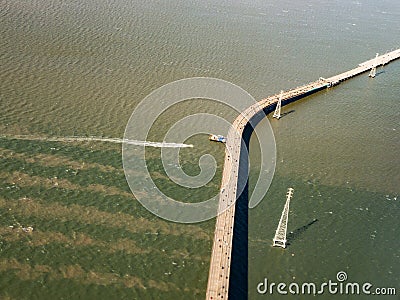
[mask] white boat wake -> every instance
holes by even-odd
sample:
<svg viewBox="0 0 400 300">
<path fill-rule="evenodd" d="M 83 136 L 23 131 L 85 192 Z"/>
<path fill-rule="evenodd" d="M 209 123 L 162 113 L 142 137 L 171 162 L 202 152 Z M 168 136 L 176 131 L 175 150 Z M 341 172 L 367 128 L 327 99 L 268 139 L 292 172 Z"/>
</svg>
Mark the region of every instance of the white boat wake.
<svg viewBox="0 0 400 300">
<path fill-rule="evenodd" d="M 123 144 L 123 143 L 131 145 L 142 146 L 165 148 L 184 148 L 193 147 L 193 145 L 191 144 L 176 143 L 158 142 L 143 141 L 114 138 L 90 137 L 70 136 L 72 137 L 45 137 L 26 135 L 17 135 L 13 136 L 3 136 L 6 138 L 18 139 L 29 140 L 50 141 L 65 142 L 77 142 L 94 141 L 116 143 Z"/>
</svg>

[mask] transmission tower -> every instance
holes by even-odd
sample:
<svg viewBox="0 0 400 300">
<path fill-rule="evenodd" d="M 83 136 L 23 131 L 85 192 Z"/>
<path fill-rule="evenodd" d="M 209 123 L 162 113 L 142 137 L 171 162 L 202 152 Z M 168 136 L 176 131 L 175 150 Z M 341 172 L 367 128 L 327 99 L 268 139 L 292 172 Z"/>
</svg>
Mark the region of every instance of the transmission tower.
<svg viewBox="0 0 400 300">
<path fill-rule="evenodd" d="M 279 97 L 279 98 L 275 111 L 273 115 L 274 118 L 280 119 L 281 115 L 281 105 L 283 93 L 283 91 L 281 91 L 281 93 Z"/>
<path fill-rule="evenodd" d="M 374 78 L 376 75 L 376 62 L 375 64 L 372 68 L 369 74 L 369 77 Z M 379 53 L 376 53 L 376 59 L 379 55 Z"/>
<path fill-rule="evenodd" d="M 288 220 L 289 206 L 291 198 L 292 198 L 294 189 L 293 188 L 289 188 L 286 197 L 286 202 L 276 231 L 275 235 L 273 239 L 273 246 L 277 246 L 279 247 L 286 248 L 286 247 L 287 239 L 286 241 L 287 228 Z"/>
</svg>

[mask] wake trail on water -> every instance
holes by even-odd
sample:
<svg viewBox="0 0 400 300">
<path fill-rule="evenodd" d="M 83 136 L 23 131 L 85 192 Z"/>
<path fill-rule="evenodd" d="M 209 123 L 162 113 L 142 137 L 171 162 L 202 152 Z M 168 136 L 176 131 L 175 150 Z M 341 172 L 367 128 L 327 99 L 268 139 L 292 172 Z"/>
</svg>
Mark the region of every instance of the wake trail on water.
<svg viewBox="0 0 400 300">
<path fill-rule="evenodd" d="M 89 141 L 108 142 L 113 143 L 134 145 L 139 146 L 143 146 L 163 148 L 185 148 L 194 147 L 191 144 L 175 143 L 160 142 L 142 141 L 125 139 L 115 138 L 91 137 L 69 136 L 71 137 L 45 137 L 26 135 L 16 135 L 14 136 L 4 136 L 5 138 L 27 140 L 49 141 L 64 142 L 82 142 Z"/>
</svg>

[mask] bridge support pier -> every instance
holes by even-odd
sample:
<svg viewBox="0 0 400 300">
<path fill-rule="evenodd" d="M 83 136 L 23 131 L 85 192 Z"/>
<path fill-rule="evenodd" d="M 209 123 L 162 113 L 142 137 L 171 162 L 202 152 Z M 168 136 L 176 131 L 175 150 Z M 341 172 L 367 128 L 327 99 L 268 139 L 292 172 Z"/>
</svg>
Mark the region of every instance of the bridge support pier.
<svg viewBox="0 0 400 300">
<path fill-rule="evenodd" d="M 274 118 L 279 119 L 280 119 L 281 115 L 282 98 L 283 96 L 283 90 L 282 90 L 276 107 L 275 111 L 273 115 Z"/>
<path fill-rule="evenodd" d="M 377 65 L 375 64 L 371 69 L 370 74 L 369 72 L 369 77 L 374 78 L 376 75 L 376 69 Z M 380 53 L 376 53 L 376 58 L 374 59 L 378 58 L 379 54 Z"/>
</svg>

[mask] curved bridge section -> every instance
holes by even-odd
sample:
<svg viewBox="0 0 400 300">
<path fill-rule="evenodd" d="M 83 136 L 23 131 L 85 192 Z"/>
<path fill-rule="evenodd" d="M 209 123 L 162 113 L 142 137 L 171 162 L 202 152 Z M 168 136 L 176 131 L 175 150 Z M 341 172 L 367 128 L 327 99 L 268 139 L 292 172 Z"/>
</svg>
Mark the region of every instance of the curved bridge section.
<svg viewBox="0 0 400 300">
<path fill-rule="evenodd" d="M 326 79 L 322 78 L 316 81 L 287 91 L 282 94 L 276 94 L 264 99 L 249 107 L 236 118 L 227 136 L 224 165 L 219 203 L 219 213 L 216 220 L 214 239 L 210 263 L 210 267 L 206 297 L 207 300 L 223 299 L 228 299 L 232 247 L 232 243 L 235 212 L 235 205 L 236 199 L 240 196 L 237 192 L 238 184 L 238 179 L 241 145 L 241 138 L 245 128 L 253 117 L 263 110 L 270 111 L 274 109 L 278 101 L 280 96 L 282 96 L 282 106 L 319 91 L 336 85 L 343 81 L 400 58 L 400 49 L 398 49 L 375 58 L 360 64 L 354 69 Z"/>
</svg>

